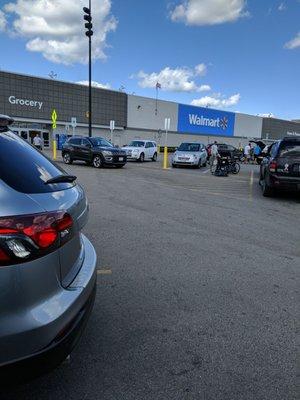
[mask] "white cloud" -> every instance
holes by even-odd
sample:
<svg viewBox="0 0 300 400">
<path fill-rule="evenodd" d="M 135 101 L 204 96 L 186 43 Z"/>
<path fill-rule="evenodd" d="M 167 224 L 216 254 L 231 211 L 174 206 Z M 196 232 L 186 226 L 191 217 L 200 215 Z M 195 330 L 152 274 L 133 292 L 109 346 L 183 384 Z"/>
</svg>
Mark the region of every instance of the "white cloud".
<svg viewBox="0 0 300 400">
<path fill-rule="evenodd" d="M 212 25 L 235 21 L 242 17 L 249 16 L 249 13 L 245 10 L 246 6 L 246 0 L 181 0 L 181 4 L 177 5 L 171 12 L 171 19 L 174 21 L 179 21 L 183 22 L 187 25 Z"/>
<path fill-rule="evenodd" d="M 280 5 L 278 6 L 278 10 L 281 11 L 285 11 L 286 9 L 286 4 L 284 2 L 280 3 Z"/>
<path fill-rule="evenodd" d="M 5 31 L 7 23 L 6 17 L 4 13 L 2 13 L 4 12 L 0 10 L 0 31 Z"/>
<path fill-rule="evenodd" d="M 144 71 L 140 71 L 136 76 L 134 74 L 132 78 L 138 77 L 139 81 L 139 85 L 143 88 L 155 88 L 157 82 L 160 82 L 162 90 L 168 91 L 185 92 L 194 92 L 199 90 L 200 88 L 195 80 L 199 75 L 205 75 L 207 68 L 204 63 L 197 65 L 194 69 L 186 67 L 178 67 L 173 69 L 169 67 L 166 67 L 159 72 L 145 73 Z"/>
<path fill-rule="evenodd" d="M 294 49 L 300 47 L 300 32 L 298 32 L 298 33 L 293 39 L 286 43 L 284 47 L 288 49 Z"/>
<path fill-rule="evenodd" d="M 195 67 L 195 75 L 201 76 L 205 76 L 207 72 L 207 66 L 203 63 L 199 64 Z"/>
<path fill-rule="evenodd" d="M 201 98 L 192 100 L 191 104 L 197 106 L 205 107 L 209 107 L 226 108 L 235 105 L 239 102 L 240 98 L 241 97 L 239 93 L 231 96 L 227 98 L 218 93 L 213 96 L 205 96 Z"/>
<path fill-rule="evenodd" d="M 205 85 L 201 85 L 198 90 L 199 92 L 210 91 L 211 89 L 212 88 L 208 85 L 204 84 Z"/>
<path fill-rule="evenodd" d="M 86 6 L 86 0 L 16 0 L 5 5 L 4 9 L 7 13 L 11 13 L 15 17 L 12 24 L 12 32 L 17 35 L 27 39 L 26 48 L 30 51 L 38 52 L 42 53 L 45 58 L 52 62 L 65 64 L 82 63 L 86 63 L 88 59 L 88 40 L 85 34 L 82 6 Z M 93 59 L 105 59 L 106 57 L 104 50 L 107 46 L 106 41 L 108 33 L 115 30 L 117 25 L 117 21 L 111 14 L 111 0 L 94 0 L 92 12 L 93 20 Z"/>
<path fill-rule="evenodd" d="M 92 81 L 91 83 L 93 87 L 106 89 L 110 89 L 111 88 L 110 84 L 107 83 L 105 84 L 100 83 L 96 81 Z M 84 80 L 82 81 L 75 82 L 78 84 L 84 85 L 88 86 L 89 85 L 89 81 Z"/>
</svg>

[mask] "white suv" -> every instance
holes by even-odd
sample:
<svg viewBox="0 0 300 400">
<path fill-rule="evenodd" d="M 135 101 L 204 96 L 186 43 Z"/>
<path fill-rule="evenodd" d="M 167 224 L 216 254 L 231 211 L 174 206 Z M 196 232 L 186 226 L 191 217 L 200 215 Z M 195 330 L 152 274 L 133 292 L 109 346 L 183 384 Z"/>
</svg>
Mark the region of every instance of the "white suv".
<svg viewBox="0 0 300 400">
<path fill-rule="evenodd" d="M 130 142 L 128 146 L 124 146 L 123 148 L 126 152 L 127 156 L 127 160 L 136 160 L 142 162 L 147 159 L 154 161 L 158 160 L 157 159 L 157 146 L 155 142 L 154 141 L 146 140 L 135 140 L 131 142 Z"/>
</svg>

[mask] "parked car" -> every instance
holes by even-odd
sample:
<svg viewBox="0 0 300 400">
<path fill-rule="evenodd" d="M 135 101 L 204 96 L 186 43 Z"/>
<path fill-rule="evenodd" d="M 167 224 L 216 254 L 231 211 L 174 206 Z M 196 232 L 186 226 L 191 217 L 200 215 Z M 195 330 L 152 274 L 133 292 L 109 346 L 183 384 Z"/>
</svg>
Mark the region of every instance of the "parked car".
<svg viewBox="0 0 300 400">
<path fill-rule="evenodd" d="M 69 175 L 26 141 L 8 129 L 13 120 L 8 117 L 0 115 L 0 299 L 0 375 L 1 387 L 12 379 L 14 383 L 28 379 L 54 368 L 68 356 L 77 342 L 85 326 L 93 306 L 96 288 L 96 254 L 91 242 L 80 232 L 88 220 L 88 203 L 84 192 L 73 175 Z"/>
<path fill-rule="evenodd" d="M 149 140 L 135 140 L 131 142 L 130 141 L 129 145 L 123 147 L 123 148 L 126 152 L 128 160 L 135 160 L 141 162 L 143 162 L 148 159 L 149 160 L 156 161 L 157 159 L 157 146 L 156 142 Z"/>
<path fill-rule="evenodd" d="M 260 183 L 264 196 L 272 196 L 277 189 L 292 191 L 300 191 L 300 137 L 287 137 L 272 144 L 268 149 L 268 151 L 263 160 L 260 167 Z"/>
<path fill-rule="evenodd" d="M 203 143 L 193 143 L 183 142 L 178 148 L 173 155 L 172 162 L 172 167 L 177 167 L 178 165 L 182 165 L 191 166 L 199 168 L 202 166 L 206 166 L 207 160 L 207 152 Z"/>
<path fill-rule="evenodd" d="M 70 164 L 76 160 L 80 160 L 92 165 L 96 168 L 99 168 L 106 165 L 111 165 L 121 169 L 126 164 L 127 158 L 126 152 L 119 148 L 115 147 L 109 142 L 103 138 L 99 137 L 89 137 L 75 136 L 68 139 L 62 146 L 62 156 L 65 163 Z"/>
<path fill-rule="evenodd" d="M 230 154 L 230 156 L 232 159 L 236 159 L 241 160 L 243 159 L 243 151 L 242 151 L 235 147 L 234 146 L 222 143 L 218 143 L 217 145 L 218 147 L 218 151 L 222 156 L 222 153 L 226 153 L 226 155 Z M 208 159 L 210 158 L 211 152 L 211 146 L 214 144 L 212 143 L 206 147 L 208 154 Z"/>
</svg>

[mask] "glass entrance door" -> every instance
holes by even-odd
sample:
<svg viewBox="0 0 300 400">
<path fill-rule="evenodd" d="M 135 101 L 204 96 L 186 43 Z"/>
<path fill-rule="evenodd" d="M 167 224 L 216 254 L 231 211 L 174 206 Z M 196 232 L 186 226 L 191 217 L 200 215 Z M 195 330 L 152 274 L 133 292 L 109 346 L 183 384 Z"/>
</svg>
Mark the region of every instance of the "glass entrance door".
<svg viewBox="0 0 300 400">
<path fill-rule="evenodd" d="M 50 147 L 49 132 L 50 131 L 43 131 L 42 134 L 43 143 L 45 148 L 49 148 Z"/>
</svg>

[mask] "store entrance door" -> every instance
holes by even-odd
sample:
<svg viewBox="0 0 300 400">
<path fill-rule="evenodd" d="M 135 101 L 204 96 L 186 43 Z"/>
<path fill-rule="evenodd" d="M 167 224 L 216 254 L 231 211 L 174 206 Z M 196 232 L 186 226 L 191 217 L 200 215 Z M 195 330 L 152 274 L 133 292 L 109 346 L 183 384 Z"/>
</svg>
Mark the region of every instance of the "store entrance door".
<svg viewBox="0 0 300 400">
<path fill-rule="evenodd" d="M 17 128 L 16 128 L 12 128 L 13 131 L 20 136 L 25 140 L 32 144 L 33 144 L 33 139 L 37 134 L 42 138 L 43 142 L 43 148 L 49 148 L 50 146 L 50 132 L 46 130 L 38 129 Z"/>
<path fill-rule="evenodd" d="M 28 139 L 27 139 L 32 145 L 33 143 L 33 139 L 37 134 L 42 138 L 43 142 L 43 147 L 45 148 L 49 148 L 50 144 L 49 137 L 49 131 L 39 130 L 28 130 Z"/>
</svg>

